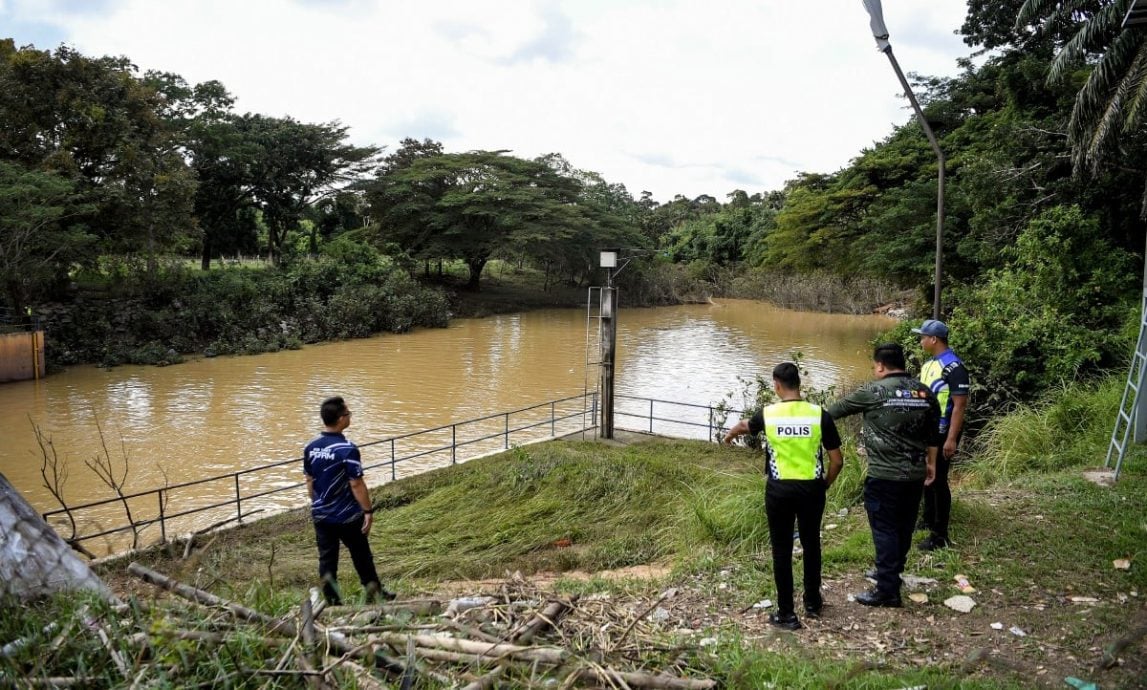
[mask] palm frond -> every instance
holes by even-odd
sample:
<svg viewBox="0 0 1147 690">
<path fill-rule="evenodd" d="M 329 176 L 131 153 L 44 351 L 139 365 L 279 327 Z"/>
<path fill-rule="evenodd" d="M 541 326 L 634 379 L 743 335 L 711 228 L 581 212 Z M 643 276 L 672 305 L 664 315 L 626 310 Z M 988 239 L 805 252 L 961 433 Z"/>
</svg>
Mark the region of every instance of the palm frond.
<svg viewBox="0 0 1147 690">
<path fill-rule="evenodd" d="M 1100 115 L 1089 128 L 1088 137 L 1085 142 L 1076 142 L 1073 151 L 1073 157 L 1077 170 L 1082 166 L 1089 163 L 1093 173 L 1097 171 L 1106 151 L 1109 150 L 1121 128 L 1123 121 L 1123 106 L 1129 96 L 1128 84 L 1126 79 L 1120 82 L 1112 95 L 1108 98 Z"/>
<path fill-rule="evenodd" d="M 1129 83 L 1130 99 L 1126 107 L 1127 111 L 1122 129 L 1124 133 L 1131 133 L 1140 128 L 1147 117 L 1147 39 L 1141 44 L 1135 61 L 1124 80 Z"/>
<path fill-rule="evenodd" d="M 1144 41 L 1142 33 L 1126 31 L 1117 36 L 1099 62 L 1092 71 L 1076 99 L 1068 126 L 1069 141 L 1073 147 L 1077 167 L 1094 155 L 1110 133 L 1112 124 L 1120 119 L 1112 113 L 1112 107 L 1121 108 L 1130 85 L 1124 85 L 1124 78 L 1137 58 Z"/>
<path fill-rule="evenodd" d="M 1084 4 L 1079 0 L 1064 2 L 1060 0 L 1025 0 L 1017 15 L 1015 28 L 1021 29 L 1033 24 L 1044 24 L 1051 19 L 1060 17 L 1065 12 L 1072 12 L 1079 7 L 1070 7 Z"/>
<path fill-rule="evenodd" d="M 1049 70 L 1048 81 L 1052 83 L 1057 82 L 1072 67 L 1084 59 L 1087 54 L 1101 51 L 1122 30 L 1121 23 L 1132 0 L 1116 0 L 1082 23 L 1074 35 L 1060 50 L 1056 55 Z"/>
</svg>

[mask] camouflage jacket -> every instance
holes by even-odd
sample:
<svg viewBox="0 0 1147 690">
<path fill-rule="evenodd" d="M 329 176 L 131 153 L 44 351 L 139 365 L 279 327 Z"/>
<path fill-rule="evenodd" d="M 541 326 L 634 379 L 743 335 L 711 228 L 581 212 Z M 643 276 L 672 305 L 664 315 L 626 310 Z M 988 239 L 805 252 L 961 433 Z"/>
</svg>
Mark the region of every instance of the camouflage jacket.
<svg viewBox="0 0 1147 690">
<path fill-rule="evenodd" d="M 927 448 L 941 444 L 938 431 L 941 412 L 936 397 L 928 387 L 905 372 L 890 374 L 865 384 L 854 392 L 827 407 L 827 411 L 834 420 L 860 413 L 863 415 L 862 437 L 867 456 L 869 477 L 900 481 L 915 481 L 924 479 L 926 472 Z"/>
</svg>

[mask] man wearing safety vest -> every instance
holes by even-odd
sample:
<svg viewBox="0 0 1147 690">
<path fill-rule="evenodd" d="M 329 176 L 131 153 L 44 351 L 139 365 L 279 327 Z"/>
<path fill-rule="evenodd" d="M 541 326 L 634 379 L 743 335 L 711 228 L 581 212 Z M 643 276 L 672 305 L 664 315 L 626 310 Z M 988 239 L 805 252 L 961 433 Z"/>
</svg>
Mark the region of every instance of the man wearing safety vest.
<svg viewBox="0 0 1147 690">
<path fill-rule="evenodd" d="M 757 436 L 763 429 L 767 479 L 765 498 L 765 510 L 768 521 L 777 594 L 777 611 L 768 617 L 771 624 L 789 630 L 799 629 L 801 624 L 794 611 L 794 588 L 792 568 L 793 532 L 795 521 L 804 553 L 804 608 L 807 615 L 817 618 L 822 610 L 820 526 L 825 506 L 827 489 L 835 480 L 843 465 L 839 434 L 833 421 L 821 407 L 802 400 L 800 392 L 800 374 L 795 364 L 785 361 L 773 369 L 773 389 L 780 400 L 733 426 L 723 439 L 726 444 L 747 433 Z M 827 468 L 823 459 L 826 452 L 829 459 Z"/>
<path fill-rule="evenodd" d="M 901 577 L 909 550 L 923 489 L 933 481 L 940 442 L 938 434 L 940 411 L 935 397 L 929 388 L 906 372 L 906 361 L 903 347 L 895 342 L 876 346 L 873 355 L 873 369 L 876 378 L 827 408 L 828 415 L 837 420 L 855 414 L 863 414 L 862 435 L 868 466 L 863 492 L 864 502 L 874 543 L 876 568 L 876 588 L 855 596 L 855 601 L 866 606 L 901 607 Z"/>
<path fill-rule="evenodd" d="M 923 523 L 931 535 L 918 544 L 919 550 L 930 551 L 948 547 L 950 543 L 948 532 L 952 499 L 948 478 L 951 461 L 956 453 L 963 428 L 970 387 L 969 375 L 962 361 L 948 346 L 949 329 L 944 322 L 929 319 L 910 332 L 918 335 L 921 348 L 932 357 L 921 368 L 919 379 L 936 395 L 941 411 L 939 430 L 943 443 L 937 462 L 936 479 L 924 492 Z"/>
</svg>

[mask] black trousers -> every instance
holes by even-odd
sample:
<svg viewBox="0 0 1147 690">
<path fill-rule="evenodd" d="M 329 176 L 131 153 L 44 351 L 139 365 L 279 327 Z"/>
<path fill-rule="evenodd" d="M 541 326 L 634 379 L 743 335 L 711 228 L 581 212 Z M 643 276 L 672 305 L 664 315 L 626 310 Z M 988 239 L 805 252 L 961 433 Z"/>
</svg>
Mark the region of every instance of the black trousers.
<svg viewBox="0 0 1147 690">
<path fill-rule="evenodd" d="M 900 576 L 904 569 L 907 555 L 911 547 L 914 528 L 923 489 L 923 481 L 896 481 L 868 477 L 864 486 L 864 502 L 869 521 L 875 548 L 877 580 L 877 591 L 888 596 L 899 596 L 901 583 Z"/>
<path fill-rule="evenodd" d="M 337 586 L 337 576 L 340 552 L 340 543 L 346 545 L 361 583 L 367 591 L 381 589 L 381 584 L 373 561 L 373 557 L 367 537 L 362 532 L 364 518 L 360 516 L 351 522 L 339 524 L 331 524 L 319 522 L 314 523 L 319 554 L 319 575 L 323 584 L 323 594 L 329 604 L 334 605 L 341 603 L 341 598 Z"/>
<path fill-rule="evenodd" d="M 947 540 L 952 502 L 952 496 L 948 479 L 951 461 L 940 452 L 936 464 L 936 478 L 932 485 L 924 489 L 923 496 L 924 500 L 923 521 L 933 535 Z"/>
<path fill-rule="evenodd" d="M 825 506 L 826 490 L 824 480 L 780 480 L 768 479 L 764 504 L 769 527 L 775 583 L 777 590 L 777 607 L 780 614 L 793 614 L 794 587 L 792 565 L 794 521 L 797 527 L 804 552 L 804 603 L 811 608 L 819 608 L 822 603 L 820 590 L 821 584 L 822 555 L 820 537 L 820 526 Z"/>
</svg>

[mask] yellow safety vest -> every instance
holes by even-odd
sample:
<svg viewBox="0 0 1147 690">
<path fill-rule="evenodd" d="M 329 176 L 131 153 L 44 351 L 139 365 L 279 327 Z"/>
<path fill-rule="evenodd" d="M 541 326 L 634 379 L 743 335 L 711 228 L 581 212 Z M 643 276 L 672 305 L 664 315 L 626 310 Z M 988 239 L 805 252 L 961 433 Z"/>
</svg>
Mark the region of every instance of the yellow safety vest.
<svg viewBox="0 0 1147 690">
<path fill-rule="evenodd" d="M 822 407 L 801 400 L 774 403 L 762 411 L 765 425 L 767 471 L 772 478 L 783 480 L 810 480 L 824 477 L 821 421 L 822 417 Z"/>
</svg>

